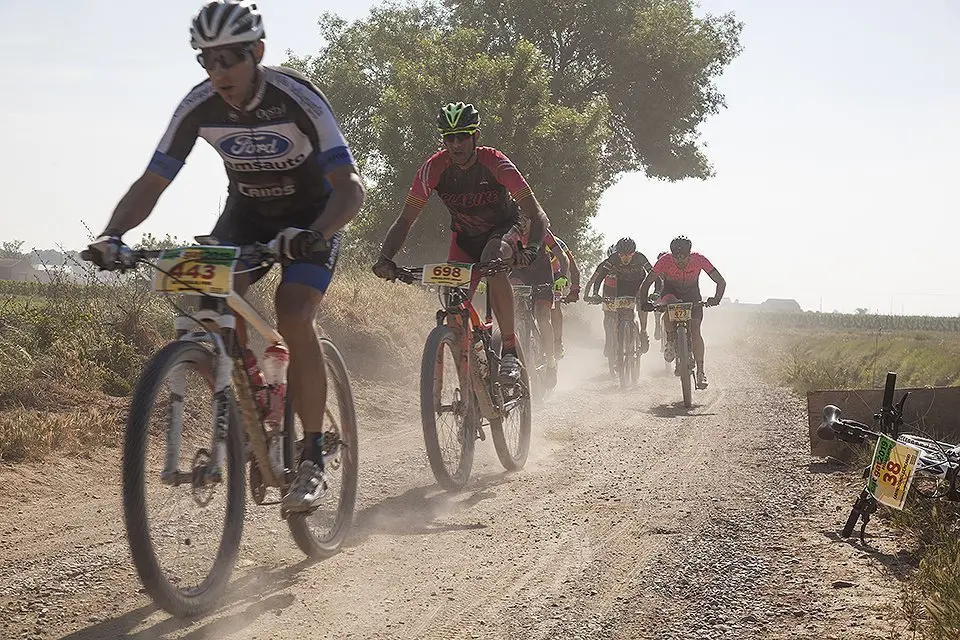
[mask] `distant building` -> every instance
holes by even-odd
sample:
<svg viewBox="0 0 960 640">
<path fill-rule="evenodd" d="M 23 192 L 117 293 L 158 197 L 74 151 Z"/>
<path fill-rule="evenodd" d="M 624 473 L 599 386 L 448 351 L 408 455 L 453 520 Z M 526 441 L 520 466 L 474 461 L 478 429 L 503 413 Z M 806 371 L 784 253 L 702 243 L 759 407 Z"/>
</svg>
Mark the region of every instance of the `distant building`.
<svg viewBox="0 0 960 640">
<path fill-rule="evenodd" d="M 34 280 L 35 270 L 26 256 L 21 258 L 0 258 L 0 280 L 21 281 L 30 281 Z"/>
<path fill-rule="evenodd" d="M 795 299 L 768 299 L 760 304 L 759 307 L 761 311 L 784 313 L 802 313 L 803 309 Z"/>
<path fill-rule="evenodd" d="M 724 298 L 722 304 L 736 310 L 761 312 L 780 313 L 802 313 L 803 309 L 795 299 L 768 299 L 759 304 L 742 302 L 738 299 L 730 303 L 729 298 Z"/>
</svg>

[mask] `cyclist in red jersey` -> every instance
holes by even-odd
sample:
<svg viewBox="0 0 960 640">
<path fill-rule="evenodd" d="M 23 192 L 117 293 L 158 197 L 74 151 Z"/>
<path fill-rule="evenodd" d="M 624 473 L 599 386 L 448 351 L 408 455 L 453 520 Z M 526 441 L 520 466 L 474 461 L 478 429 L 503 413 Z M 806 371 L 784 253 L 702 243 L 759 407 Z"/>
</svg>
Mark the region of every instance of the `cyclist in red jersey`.
<svg viewBox="0 0 960 640">
<path fill-rule="evenodd" d="M 540 252 L 549 222 L 527 181 L 508 157 L 494 148 L 478 145 L 480 115 L 473 104 L 448 103 L 439 111 L 438 126 L 444 147 L 424 162 L 416 174 L 402 211 L 388 232 L 373 270 L 377 276 L 390 280 L 396 277 L 394 258 L 433 191 L 437 193 L 451 214 L 451 241 L 448 260 L 464 262 L 484 262 L 500 258 L 509 264 L 523 267 L 532 264 Z M 488 278 L 492 306 L 503 337 L 503 352 L 499 374 L 502 381 L 514 383 L 519 379 L 520 369 L 516 349 L 513 293 L 506 272 Z M 530 220 L 529 244 L 521 247 L 518 223 L 522 215 Z"/>
<path fill-rule="evenodd" d="M 706 306 L 715 306 L 721 301 L 726 285 L 725 280 L 708 259 L 701 254 L 691 252 L 692 242 L 684 236 L 678 236 L 671 241 L 670 248 L 671 252 L 661 257 L 640 286 L 640 298 L 646 301 L 650 287 L 657 278 L 663 276 L 664 282 L 661 303 L 674 302 L 700 302 L 699 275 L 704 271 L 716 284 L 715 295 L 704 302 Z M 697 370 L 697 386 L 701 389 L 708 387 L 704 366 L 704 355 L 705 349 L 701 331 L 703 315 L 702 307 L 696 306 L 690 323 L 694 354 Z M 665 346 L 664 359 L 669 362 L 674 360 L 676 355 L 676 327 L 664 314 L 664 326 L 667 333 L 668 342 Z M 652 310 L 652 303 L 643 302 L 648 311 Z"/>
</svg>

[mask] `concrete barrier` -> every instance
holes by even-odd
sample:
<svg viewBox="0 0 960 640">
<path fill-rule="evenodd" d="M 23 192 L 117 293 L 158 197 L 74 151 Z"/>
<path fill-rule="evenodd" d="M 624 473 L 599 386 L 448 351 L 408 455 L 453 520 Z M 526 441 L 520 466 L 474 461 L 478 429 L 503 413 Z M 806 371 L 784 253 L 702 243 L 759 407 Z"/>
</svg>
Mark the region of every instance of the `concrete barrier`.
<svg viewBox="0 0 960 640">
<path fill-rule="evenodd" d="M 807 402 L 811 456 L 830 457 L 845 461 L 849 461 L 853 446 L 839 441 L 826 441 L 818 438 L 816 431 L 822 420 L 822 407 L 830 403 L 842 409 L 842 417 L 874 426 L 873 414 L 879 411 L 882 402 L 883 390 L 879 389 L 863 390 L 831 390 L 808 392 Z M 896 389 L 895 401 L 899 401 L 905 391 L 910 391 L 904 410 L 905 430 L 917 431 L 951 442 L 960 442 L 960 387 L 939 387 L 941 388 Z"/>
</svg>

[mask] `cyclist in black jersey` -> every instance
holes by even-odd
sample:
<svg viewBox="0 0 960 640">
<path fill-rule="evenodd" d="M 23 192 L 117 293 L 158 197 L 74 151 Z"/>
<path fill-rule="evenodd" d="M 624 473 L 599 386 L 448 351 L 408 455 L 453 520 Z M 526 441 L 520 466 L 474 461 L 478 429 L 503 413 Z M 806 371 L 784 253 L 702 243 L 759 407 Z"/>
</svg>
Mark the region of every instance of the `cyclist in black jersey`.
<svg viewBox="0 0 960 640">
<path fill-rule="evenodd" d="M 540 253 L 549 221 L 525 179 L 509 158 L 496 149 L 478 145 L 480 115 L 474 105 L 458 102 L 445 105 L 438 115 L 438 127 L 444 147 L 425 161 L 416 174 L 402 211 L 388 232 L 373 270 L 377 276 L 389 280 L 396 278 L 394 258 L 433 191 L 437 193 L 451 214 L 452 237 L 447 259 L 462 262 L 488 261 L 499 258 L 520 267 L 531 265 Z M 516 350 L 513 292 L 506 272 L 488 278 L 491 303 L 503 337 L 503 354 L 498 375 L 506 382 L 514 383 L 519 379 L 520 371 Z M 531 220 L 528 245 L 522 248 L 518 226 L 519 215 Z M 471 294 L 477 283 L 476 279 L 471 285 Z"/>
<path fill-rule="evenodd" d="M 191 42 L 209 79 L 195 86 L 180 103 L 147 168 L 119 202 L 101 236 L 90 245 L 92 260 L 102 268 L 113 268 L 123 234 L 140 225 L 150 215 L 162 193 L 179 172 L 198 137 L 204 138 L 222 157 L 229 182 L 227 204 L 212 233 L 221 243 L 243 244 L 280 238 L 286 260 L 275 300 L 278 329 L 290 350 L 289 377 L 293 402 L 305 430 L 304 451 L 296 479 L 283 502 L 289 511 L 306 511 L 318 505 L 325 489 L 321 448 L 326 389 L 325 367 L 314 321 L 336 265 L 342 228 L 359 213 L 365 193 L 354 159 L 323 93 L 304 76 L 287 68 L 262 66 L 265 34 L 261 15 L 252 0 L 215 0 L 206 3 L 192 19 Z M 237 274 L 236 287 L 239 293 L 265 274 L 261 269 L 248 274 Z M 237 318 L 238 337 L 245 344 L 243 319 Z M 316 254 L 312 247 L 328 245 L 330 250 Z"/>
<path fill-rule="evenodd" d="M 635 241 L 629 237 L 623 237 L 615 244 L 615 252 L 598 265 L 586 288 L 586 298 L 593 299 L 600 284 L 608 273 L 616 275 L 617 281 L 616 296 L 637 296 L 641 284 L 646 276 L 653 268 L 646 256 L 637 250 Z M 640 334 L 640 351 L 645 354 L 649 348 L 649 338 L 646 330 L 647 324 L 647 312 L 642 310 L 639 314 Z M 642 301 L 637 301 L 638 308 Z"/>
</svg>

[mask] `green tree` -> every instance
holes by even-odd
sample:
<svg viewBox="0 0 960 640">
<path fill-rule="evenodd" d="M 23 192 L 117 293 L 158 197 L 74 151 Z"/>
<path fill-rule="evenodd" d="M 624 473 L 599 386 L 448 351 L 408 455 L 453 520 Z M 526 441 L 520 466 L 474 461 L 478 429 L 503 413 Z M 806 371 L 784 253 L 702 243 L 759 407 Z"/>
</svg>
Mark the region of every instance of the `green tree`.
<svg viewBox="0 0 960 640">
<path fill-rule="evenodd" d="M 357 158 L 368 187 L 368 201 L 349 241 L 369 251 L 378 245 L 402 205 L 404 195 L 422 161 L 439 148 L 435 119 L 439 105 L 452 100 L 473 101 L 482 112 L 482 139 L 506 153 L 523 172 L 550 217 L 553 230 L 582 254 L 599 254 L 598 238 L 590 229 L 600 195 L 624 171 L 645 170 L 651 175 L 676 179 L 690 176 L 707 177 L 711 171 L 695 140 L 696 126 L 723 103 L 711 80 L 736 53 L 739 25 L 729 16 L 723 19 L 693 19 L 687 0 L 650 5 L 633 0 L 575 0 L 565 5 L 548 0 L 532 0 L 521 7 L 518 0 L 450 2 L 446 4 L 390 4 L 374 8 L 366 19 L 350 23 L 334 15 L 324 14 L 319 23 L 326 44 L 317 56 L 300 57 L 289 52 L 288 65 L 308 75 L 326 92 Z M 434 198 L 407 243 L 409 258 L 442 258 L 448 236 L 449 216 Z M 635 68 L 645 58 L 647 67 Z"/>
<path fill-rule="evenodd" d="M 714 81 L 741 50 L 739 39 L 743 26 L 733 14 L 694 16 L 695 0 L 443 0 L 453 11 L 456 23 L 480 26 L 492 51 L 507 49 L 523 38 L 531 42 L 546 56 L 553 94 L 559 103 L 576 107 L 603 95 L 610 106 L 608 127 L 615 133 L 610 145 L 622 171 L 644 170 L 649 176 L 671 180 L 712 177 L 713 170 L 698 141 L 698 127 L 708 116 L 716 113 L 726 104 Z"/>
<path fill-rule="evenodd" d="M 11 241 L 6 241 L 0 242 L 0 258 L 19 258 L 24 256 L 22 249 L 25 241 L 19 240 L 13 240 Z"/>
</svg>

